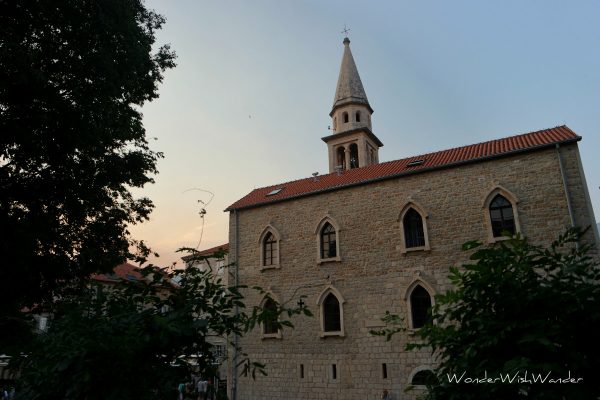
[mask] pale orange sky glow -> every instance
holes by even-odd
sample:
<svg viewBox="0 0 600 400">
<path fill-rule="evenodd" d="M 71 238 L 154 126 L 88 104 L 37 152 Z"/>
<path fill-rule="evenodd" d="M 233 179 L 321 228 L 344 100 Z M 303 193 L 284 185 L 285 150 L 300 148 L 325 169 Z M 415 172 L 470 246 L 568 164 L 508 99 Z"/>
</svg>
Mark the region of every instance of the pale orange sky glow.
<svg viewBox="0 0 600 400">
<path fill-rule="evenodd" d="M 498 2 L 455 1 L 409 2 L 385 1 L 370 3 L 354 1 L 151 1 L 146 4 L 166 17 L 167 23 L 158 36 L 159 44 L 169 43 L 178 55 L 176 68 L 166 73 L 159 99 L 143 107 L 144 121 L 152 148 L 166 155 L 158 164 L 156 183 L 134 193 L 152 198 L 156 207 L 149 222 L 130 228 L 135 239 L 143 239 L 162 257 L 150 261 L 165 267 L 180 259 L 175 250 L 180 247 L 197 247 L 202 230 L 199 200 L 208 201 L 212 196 L 193 187 L 215 193 L 211 203 L 207 206 L 200 250 L 228 242 L 228 214 L 222 210 L 255 188 L 327 172 L 327 148 L 320 138 L 330 133 L 327 128 L 343 49 L 341 29 L 348 25 L 352 51 L 368 97 L 373 110 L 373 131 L 384 143 L 379 160 L 386 161 L 566 124 L 583 138 L 579 146 L 597 221 L 600 214 L 600 162 L 596 154 L 600 146 L 600 53 L 595 50 L 600 39 L 600 4 L 594 1 Z"/>
</svg>

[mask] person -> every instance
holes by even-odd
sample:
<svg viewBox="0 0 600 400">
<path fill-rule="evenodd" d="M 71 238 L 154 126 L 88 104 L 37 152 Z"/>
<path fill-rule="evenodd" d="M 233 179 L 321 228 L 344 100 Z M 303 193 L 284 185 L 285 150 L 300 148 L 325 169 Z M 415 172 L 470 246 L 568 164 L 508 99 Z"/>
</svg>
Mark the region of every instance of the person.
<svg viewBox="0 0 600 400">
<path fill-rule="evenodd" d="M 198 400 L 206 400 L 207 396 L 207 381 L 203 378 L 202 377 L 198 380 L 197 384 Z"/>
<path fill-rule="evenodd" d="M 178 400 L 184 400 L 184 396 L 186 388 L 186 386 L 184 383 L 180 383 L 178 386 Z"/>
<path fill-rule="evenodd" d="M 384 389 L 382 395 L 381 400 L 392 400 L 392 398 L 387 389 Z"/>
</svg>

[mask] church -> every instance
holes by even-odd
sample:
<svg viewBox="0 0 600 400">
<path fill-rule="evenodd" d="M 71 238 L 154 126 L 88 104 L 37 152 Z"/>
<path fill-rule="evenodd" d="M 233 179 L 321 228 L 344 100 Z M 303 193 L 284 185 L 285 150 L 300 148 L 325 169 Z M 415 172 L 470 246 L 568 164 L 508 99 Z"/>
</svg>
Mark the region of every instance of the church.
<svg viewBox="0 0 600 400">
<path fill-rule="evenodd" d="M 240 377 L 234 366 L 230 378 L 230 399 L 380 399 L 384 388 L 396 399 L 415 399 L 424 389 L 423 382 L 434 365 L 428 351 L 405 351 L 408 334 L 397 334 L 389 342 L 368 332 L 382 327 L 381 317 L 388 311 L 403 316 L 409 330 L 417 330 L 425 323 L 435 295 L 449 289 L 449 266 L 460 266 L 467 259 L 460 246 L 471 239 L 491 244 L 504 240 L 506 232 L 525 234 L 533 243 L 548 244 L 569 226 L 592 226 L 583 240 L 598 243 L 598 233 L 578 149 L 581 138 L 566 125 L 382 163 L 378 153 L 383 143 L 372 130 L 371 109 L 350 48 L 350 40 L 345 37 L 342 61 L 333 105 L 330 112 L 332 133 L 322 138 L 329 158 L 329 173 L 256 189 L 229 206 L 229 255 L 237 284 L 263 287 L 278 302 L 289 305 L 304 302 L 314 314 L 314 318 L 295 318 L 295 329 L 280 330 L 267 323 L 239 340 L 239 344 L 252 360 L 266 363 L 268 376 Z M 260 304 L 261 297 L 250 293 L 246 305 Z M 415 390 L 405 393 L 407 386 L 415 386 Z"/>
</svg>

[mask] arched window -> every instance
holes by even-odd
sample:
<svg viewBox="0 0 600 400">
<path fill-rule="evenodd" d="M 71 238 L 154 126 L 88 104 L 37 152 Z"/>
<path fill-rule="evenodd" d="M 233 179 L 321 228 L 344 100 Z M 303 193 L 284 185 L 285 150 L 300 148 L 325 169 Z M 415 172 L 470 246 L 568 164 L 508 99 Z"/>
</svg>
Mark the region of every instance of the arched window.
<svg viewBox="0 0 600 400">
<path fill-rule="evenodd" d="M 404 214 L 403 223 L 405 244 L 406 248 L 422 247 L 425 246 L 425 237 L 423 227 L 423 221 L 421 216 L 415 209 L 411 208 Z"/>
<path fill-rule="evenodd" d="M 341 321 L 340 304 L 338 299 L 333 293 L 329 293 L 325 298 L 323 302 L 322 308 L 323 318 L 323 328 L 324 332 L 336 332 L 341 331 Z"/>
<path fill-rule="evenodd" d="M 357 144 L 354 143 L 349 146 L 350 152 L 350 168 L 357 168 L 359 167 L 358 148 Z"/>
<path fill-rule="evenodd" d="M 349 116 L 347 112 L 344 112 L 343 115 L 343 119 L 344 123 L 348 123 L 349 121 Z"/>
<path fill-rule="evenodd" d="M 263 334 L 270 335 L 277 334 L 279 330 L 277 322 L 277 318 L 278 314 L 277 306 L 274 300 L 268 297 L 263 304 L 263 310 L 266 314 L 263 323 Z"/>
<path fill-rule="evenodd" d="M 339 146 L 341 147 L 338 147 L 336 152 L 337 154 L 337 162 L 336 167 L 339 166 L 344 170 L 346 169 L 345 154 L 345 150 L 343 146 Z"/>
<path fill-rule="evenodd" d="M 277 264 L 277 250 L 278 244 L 276 239 L 270 231 L 265 237 L 263 241 L 263 266 L 271 266 Z"/>
<path fill-rule="evenodd" d="M 320 237 L 320 253 L 321 259 L 333 258 L 337 256 L 337 252 L 336 233 L 335 228 L 328 222 L 324 224 L 321 230 Z"/>
<path fill-rule="evenodd" d="M 361 114 L 360 116 L 360 111 L 357 111 L 355 115 L 355 118 L 356 122 L 360 122 Z"/>
<path fill-rule="evenodd" d="M 410 303 L 412 322 L 412 328 L 417 329 L 423 327 L 430 319 L 429 311 L 430 311 L 432 305 L 431 298 L 428 292 L 420 285 L 415 286 L 410 295 Z"/>
<path fill-rule="evenodd" d="M 495 237 L 500 237 L 505 236 L 502 232 L 509 232 L 512 236 L 515 232 L 515 221 L 512 204 L 503 196 L 501 194 L 497 194 L 490 203 L 489 207 L 489 211 L 493 235 Z"/>
<path fill-rule="evenodd" d="M 432 385 L 436 383 L 437 379 L 434 374 L 431 370 L 421 370 L 414 374 L 411 380 L 411 384 L 415 386 L 421 386 Z"/>
<path fill-rule="evenodd" d="M 337 130 L 337 117 L 334 117 L 333 125 L 333 129 L 334 131 Z"/>
</svg>

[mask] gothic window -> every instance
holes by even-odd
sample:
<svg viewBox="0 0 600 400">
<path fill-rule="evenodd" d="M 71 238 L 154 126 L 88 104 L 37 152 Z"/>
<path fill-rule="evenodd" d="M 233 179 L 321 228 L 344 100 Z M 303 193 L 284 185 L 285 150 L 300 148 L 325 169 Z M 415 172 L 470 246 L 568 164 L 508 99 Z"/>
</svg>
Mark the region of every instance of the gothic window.
<svg viewBox="0 0 600 400">
<path fill-rule="evenodd" d="M 276 304 L 271 298 L 267 298 L 263 305 L 263 309 L 266 313 L 265 318 L 263 322 L 263 335 L 273 335 L 278 334 L 277 313 L 278 313 Z"/>
<path fill-rule="evenodd" d="M 357 168 L 359 167 L 358 148 L 357 144 L 354 143 L 349 146 L 350 152 L 350 168 Z"/>
<path fill-rule="evenodd" d="M 344 123 L 348 123 L 349 121 L 349 116 L 347 112 L 345 112 L 344 111 L 343 116 Z"/>
<path fill-rule="evenodd" d="M 266 236 L 264 237 L 263 242 L 263 266 L 271 266 L 277 264 L 277 259 L 278 243 L 276 239 L 272 233 L 268 232 Z"/>
<path fill-rule="evenodd" d="M 503 196 L 501 194 L 497 194 L 490 203 L 489 207 L 489 211 L 493 236 L 496 237 L 506 236 L 502 232 L 507 232 L 512 235 L 516 232 L 515 225 L 515 221 L 512 204 Z"/>
<path fill-rule="evenodd" d="M 355 115 L 355 118 L 356 122 L 360 122 L 361 114 L 360 116 L 360 111 L 357 111 Z"/>
<path fill-rule="evenodd" d="M 420 285 L 415 286 L 410 295 L 410 309 L 412 320 L 412 328 L 417 329 L 423 327 L 430 319 L 429 312 L 432 306 L 431 297 L 427 291 Z"/>
<path fill-rule="evenodd" d="M 320 255 L 321 259 L 333 258 L 337 256 L 337 252 L 336 233 L 335 229 L 328 221 L 321 230 L 320 237 Z"/>
<path fill-rule="evenodd" d="M 423 220 L 421 216 L 414 208 L 410 208 L 405 214 L 403 219 L 403 223 L 405 244 L 406 248 L 410 248 L 419 247 L 425 246 L 425 237 L 423 227 Z"/>
<path fill-rule="evenodd" d="M 258 253 L 260 257 L 260 263 L 259 263 L 261 270 L 264 270 L 276 268 L 280 268 L 280 243 L 281 235 L 275 227 L 271 225 L 267 225 L 262 232 L 258 240 Z"/>
<path fill-rule="evenodd" d="M 323 302 L 322 308 L 323 318 L 323 328 L 324 332 L 336 332 L 341 331 L 341 323 L 340 304 L 337 298 L 333 293 L 329 293 Z"/>
<path fill-rule="evenodd" d="M 437 379 L 431 370 L 425 369 L 427 370 L 421 370 L 414 374 L 411 381 L 411 385 L 418 386 L 424 386 L 430 384 L 435 384 L 435 383 Z"/>
</svg>

